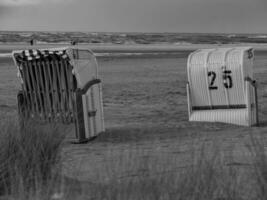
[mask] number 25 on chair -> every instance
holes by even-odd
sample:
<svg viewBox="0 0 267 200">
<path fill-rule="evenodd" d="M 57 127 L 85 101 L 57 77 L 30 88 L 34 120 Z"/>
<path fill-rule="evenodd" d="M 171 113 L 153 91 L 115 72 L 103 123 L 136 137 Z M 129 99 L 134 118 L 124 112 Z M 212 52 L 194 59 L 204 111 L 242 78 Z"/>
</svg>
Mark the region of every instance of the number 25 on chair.
<svg viewBox="0 0 267 200">
<path fill-rule="evenodd" d="M 252 48 L 246 47 L 239 47 L 235 48 L 202 49 L 189 54 L 187 68 L 188 77 L 187 92 L 188 99 L 189 121 L 200 121 L 221 122 L 247 126 L 258 124 L 257 105 L 257 93 L 255 81 L 253 81 L 253 61 L 254 57 Z"/>
</svg>

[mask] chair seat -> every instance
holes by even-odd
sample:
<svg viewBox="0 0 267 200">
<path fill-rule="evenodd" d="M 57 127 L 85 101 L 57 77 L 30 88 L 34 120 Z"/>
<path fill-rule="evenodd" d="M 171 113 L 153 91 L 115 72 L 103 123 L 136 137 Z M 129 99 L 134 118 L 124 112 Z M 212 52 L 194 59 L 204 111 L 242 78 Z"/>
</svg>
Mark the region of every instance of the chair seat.
<svg viewBox="0 0 267 200">
<path fill-rule="evenodd" d="M 189 117 L 189 121 L 198 121 L 217 122 L 221 122 L 234 124 L 246 126 L 249 126 L 248 115 L 248 110 L 245 108 L 241 109 L 224 109 L 208 110 L 204 110 L 192 111 L 191 115 Z"/>
</svg>

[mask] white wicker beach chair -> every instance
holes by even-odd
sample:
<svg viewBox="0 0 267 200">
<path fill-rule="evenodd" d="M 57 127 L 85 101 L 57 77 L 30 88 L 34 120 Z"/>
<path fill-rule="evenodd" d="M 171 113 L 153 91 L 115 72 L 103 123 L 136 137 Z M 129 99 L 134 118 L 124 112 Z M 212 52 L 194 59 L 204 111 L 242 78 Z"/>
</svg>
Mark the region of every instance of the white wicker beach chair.
<svg viewBox="0 0 267 200">
<path fill-rule="evenodd" d="M 18 103 L 19 115 L 21 119 L 32 119 L 47 122 L 61 122 L 67 124 L 73 122 L 75 123 L 76 137 L 79 143 L 85 142 L 96 136 L 101 132 L 105 131 L 103 113 L 101 82 L 98 76 L 98 68 L 95 56 L 90 50 L 75 48 L 61 48 L 57 49 L 35 50 L 13 51 L 13 58 L 18 70 L 18 74 L 20 78 L 22 89 L 18 94 Z"/>
<path fill-rule="evenodd" d="M 256 83 L 253 78 L 253 70 L 254 50 L 249 47 L 239 47 L 235 48 L 202 49 L 200 49 L 190 54 L 188 58 L 187 68 L 188 78 L 187 90 L 189 118 L 190 121 L 200 121 L 219 122 L 230 123 L 240 125 L 249 126 L 258 124 L 257 88 L 256 87 Z"/>
</svg>

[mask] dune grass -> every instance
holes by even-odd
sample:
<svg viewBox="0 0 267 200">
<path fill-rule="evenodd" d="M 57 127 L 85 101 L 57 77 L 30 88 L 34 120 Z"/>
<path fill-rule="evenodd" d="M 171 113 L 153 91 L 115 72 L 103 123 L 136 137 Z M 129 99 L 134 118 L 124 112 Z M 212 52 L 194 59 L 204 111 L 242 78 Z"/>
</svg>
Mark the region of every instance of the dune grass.
<svg viewBox="0 0 267 200">
<path fill-rule="evenodd" d="M 228 164 L 234 161 L 230 154 L 226 154 L 216 142 L 204 144 L 198 150 L 192 147 L 192 151 L 188 153 L 186 158 L 181 159 L 181 154 L 172 155 L 158 149 L 153 152 L 131 147 L 116 151 L 107 148 L 108 153 L 103 159 L 103 166 L 93 170 L 94 178 L 87 181 L 67 182 L 66 174 L 62 174 L 62 166 L 61 153 L 64 136 L 63 132 L 55 125 L 40 126 L 30 122 L 26 123 L 23 129 L 19 129 L 17 124 L 7 120 L 1 123 L 0 134 L 1 138 L 0 143 L 0 199 L 89 199 L 124 200 L 155 199 L 170 200 L 174 199 L 189 200 L 252 200 L 267 199 L 267 159 L 264 147 L 264 141 L 259 138 L 251 137 L 250 143 L 247 147 L 248 156 L 246 162 L 246 166 Z M 79 190 L 75 192 L 79 184 Z"/>
<path fill-rule="evenodd" d="M 213 141 L 206 144 L 202 143 L 200 148 L 195 148 L 192 143 L 192 151 L 185 157 L 181 159 L 182 154 L 169 154 L 159 149 L 155 148 L 151 151 L 147 151 L 138 147 L 126 147 L 118 151 L 107 147 L 107 153 L 103 162 L 103 166 L 94 168 L 92 179 L 83 183 L 81 191 L 76 198 L 83 199 L 105 199 L 109 200 L 118 199 L 129 199 L 133 200 L 146 199 L 160 199 L 203 200 L 254 200 L 266 199 L 266 185 L 267 181 L 266 176 L 267 163 L 265 162 L 266 156 L 264 149 L 264 142 L 260 142 L 260 138 L 255 138 L 251 136 L 251 140 L 246 148 L 246 157 L 240 164 L 234 154 L 240 153 L 238 149 L 229 149 L 227 154 L 217 142 Z"/>
<path fill-rule="evenodd" d="M 49 199 L 48 197 L 52 195 L 58 188 L 58 184 L 60 180 L 60 149 L 64 136 L 55 125 L 47 125 L 45 126 L 39 125 L 33 122 L 24 122 L 23 128 L 19 128 L 18 124 L 11 120 L 5 120 L 1 122 L 0 137 L 1 137 L 0 144 L 0 192 L 2 196 L 18 199 Z"/>
<path fill-rule="evenodd" d="M 92 185 L 85 184 L 82 195 L 84 198 L 89 196 L 93 199 L 132 199 L 136 200 L 141 199 L 177 199 L 204 200 L 209 199 L 213 200 L 234 199 L 242 199 L 245 191 L 243 187 L 244 180 L 235 168 L 226 166 L 223 159 L 221 152 L 215 151 L 207 156 L 205 148 L 202 148 L 201 151 L 191 157 L 188 165 L 183 167 L 177 167 L 181 166 L 180 159 L 172 155 L 160 154 L 156 155 L 140 151 L 136 151 L 136 149 L 131 149 L 121 152 L 121 155 L 115 155 L 119 159 L 113 160 L 106 159 L 104 170 L 103 167 L 96 172 L 96 184 Z M 113 157 L 111 152 L 108 157 Z"/>
<path fill-rule="evenodd" d="M 240 149 L 226 149 L 230 151 L 226 153 L 218 142 L 214 141 L 205 144 L 203 143 L 200 148 L 195 148 L 192 144 L 192 151 L 186 154 L 188 155 L 181 159 L 184 156 L 180 154 L 169 154 L 155 148 L 149 152 L 138 148 L 128 147 L 120 151 L 107 149 L 108 153 L 104 159 L 102 167 L 94 168 L 94 178 L 88 183 L 84 182 L 82 191 L 79 195 L 80 199 L 129 199 L 133 200 L 146 199 L 168 199 L 195 200 L 262 200 L 266 199 L 266 188 L 267 180 L 266 175 L 267 165 L 263 139 L 252 136 L 248 144 L 244 144 L 245 151 L 240 153 Z M 240 159 L 239 154 L 245 154 L 245 158 Z"/>
</svg>

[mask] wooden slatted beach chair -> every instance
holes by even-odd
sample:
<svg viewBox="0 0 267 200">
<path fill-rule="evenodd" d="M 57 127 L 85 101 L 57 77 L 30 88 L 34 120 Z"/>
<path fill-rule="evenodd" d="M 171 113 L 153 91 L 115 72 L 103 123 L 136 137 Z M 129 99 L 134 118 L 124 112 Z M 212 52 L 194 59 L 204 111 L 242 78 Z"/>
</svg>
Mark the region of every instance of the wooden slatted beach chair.
<svg viewBox="0 0 267 200">
<path fill-rule="evenodd" d="M 13 58 L 18 70 L 18 74 L 20 78 L 22 90 L 17 94 L 20 120 L 32 119 L 44 122 L 60 122 L 66 124 L 75 122 L 76 137 L 79 143 L 85 142 L 96 136 L 100 133 L 105 131 L 103 113 L 102 93 L 101 82 L 98 76 L 98 68 L 95 56 L 90 50 L 75 48 L 62 48 L 58 49 L 34 50 L 13 51 Z"/>
<path fill-rule="evenodd" d="M 190 54 L 188 58 L 187 69 L 188 78 L 187 91 L 188 101 L 189 121 L 223 122 L 246 126 L 258 125 L 258 114 L 257 93 L 256 82 L 253 78 L 253 70 L 254 50 L 249 47 L 234 47 L 232 48 L 200 49 Z"/>
</svg>

